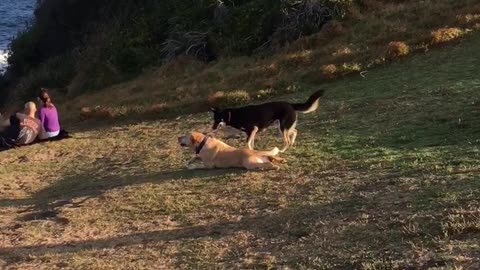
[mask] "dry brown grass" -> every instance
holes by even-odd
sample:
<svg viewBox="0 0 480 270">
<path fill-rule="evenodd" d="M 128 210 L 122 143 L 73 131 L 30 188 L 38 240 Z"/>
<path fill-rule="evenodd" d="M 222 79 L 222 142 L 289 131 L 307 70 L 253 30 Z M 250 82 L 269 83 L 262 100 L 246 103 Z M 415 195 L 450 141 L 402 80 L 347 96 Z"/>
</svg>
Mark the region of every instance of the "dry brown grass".
<svg viewBox="0 0 480 270">
<path fill-rule="evenodd" d="M 385 68 L 370 71 L 365 78 L 354 77 L 316 86 L 328 89 L 317 112 L 299 116 L 297 144 L 281 155 L 288 160 L 280 171 L 266 172 L 235 170 L 185 170 L 185 163 L 193 153 L 176 145 L 176 136 L 192 130 L 209 132 L 212 114 L 177 115 L 169 121 L 162 114 L 152 121 L 133 115 L 123 121 L 88 121 L 82 124 L 72 123 L 65 127 L 73 131 L 74 139 L 34 145 L 0 153 L 0 268 L 8 270 L 138 269 L 479 269 L 480 209 L 479 199 L 480 142 L 478 138 L 480 91 L 476 76 L 480 59 L 478 48 L 480 37 L 477 33 L 470 42 L 453 47 L 436 50 Z M 233 91 L 235 98 L 255 95 L 297 102 L 304 100 L 313 89 L 287 85 L 288 95 L 277 94 L 273 89 Z M 269 149 L 282 143 L 273 127 L 258 135 L 256 146 L 260 149 Z M 216 136 L 235 146 L 245 146 L 245 138 L 226 139 L 221 130 Z M 138 85 L 128 88 L 136 93 L 140 90 Z"/>
<path fill-rule="evenodd" d="M 250 95 L 247 91 L 243 90 L 232 90 L 234 91 L 229 91 L 227 92 L 219 91 L 209 95 L 208 100 L 209 105 L 214 106 L 232 106 L 240 104 L 244 104 L 248 103 L 251 99 Z"/>
<path fill-rule="evenodd" d="M 327 31 L 298 41 L 276 55 L 262 59 L 244 58 L 223 59 L 207 65 L 185 57 L 147 72 L 136 79 L 59 103 L 62 119 L 74 133 L 75 139 L 37 145 L 0 153 L 0 268 L 11 269 L 309 269 L 479 269 L 479 149 L 478 130 L 480 118 L 477 74 L 479 64 L 479 35 L 474 32 L 472 41 L 453 47 L 433 50 L 390 67 L 369 71 L 364 78 L 354 76 L 320 86 L 329 89 L 317 113 L 299 116 L 299 136 L 295 146 L 284 155 L 289 162 L 278 172 L 245 172 L 236 170 L 186 171 L 184 163 L 192 154 L 177 147 L 176 136 L 191 130 L 208 131 L 212 118 L 209 114 L 188 115 L 184 113 L 207 108 L 208 104 L 235 105 L 265 99 L 302 100 L 329 77 L 334 78 L 384 64 L 385 49 L 391 40 L 401 40 L 410 46 L 410 54 L 431 45 L 431 32 L 447 25 L 464 29 L 476 26 L 476 19 L 459 20 L 457 15 L 476 14 L 474 1 L 368 1 L 365 8 L 352 9 L 350 19 L 342 23 L 343 34 L 332 37 Z M 266 149 L 281 143 L 273 129 L 259 135 L 256 146 Z M 87 116 L 101 110 L 100 119 L 108 112 L 107 120 L 78 123 L 82 107 L 86 107 Z M 225 140 L 235 146 L 246 145 L 242 138 Z M 176 120 L 166 120 L 168 114 Z"/>
<path fill-rule="evenodd" d="M 462 30 L 458 28 L 441 28 L 431 32 L 431 40 L 432 44 L 439 44 L 449 42 L 453 40 L 457 39 L 462 36 L 465 32 Z"/>
<path fill-rule="evenodd" d="M 91 119 L 113 118 L 114 114 L 113 112 L 107 108 L 103 108 L 103 107 L 98 106 L 93 108 L 89 107 L 82 107 L 80 110 L 80 115 L 82 118 Z"/>
<path fill-rule="evenodd" d="M 335 64 L 330 64 L 321 67 L 321 76 L 324 78 L 331 79 L 335 78 L 338 74 L 338 69 Z"/>
<path fill-rule="evenodd" d="M 462 24 L 465 25 L 470 25 L 475 24 L 480 22 L 480 14 L 464 14 L 466 15 L 461 15 L 457 16 L 458 21 Z"/>
<path fill-rule="evenodd" d="M 387 45 L 386 52 L 386 56 L 391 59 L 408 55 L 410 51 L 410 47 L 404 42 L 398 41 L 392 41 Z"/>
</svg>

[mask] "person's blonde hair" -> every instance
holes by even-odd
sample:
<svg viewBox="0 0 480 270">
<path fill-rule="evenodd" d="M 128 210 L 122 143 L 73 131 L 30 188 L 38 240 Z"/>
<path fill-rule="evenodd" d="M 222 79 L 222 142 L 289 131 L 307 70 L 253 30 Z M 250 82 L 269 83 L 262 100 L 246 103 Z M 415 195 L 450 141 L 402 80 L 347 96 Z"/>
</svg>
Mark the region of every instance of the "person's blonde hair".
<svg viewBox="0 0 480 270">
<path fill-rule="evenodd" d="M 25 104 L 24 108 L 26 112 L 33 112 L 31 111 L 35 112 L 37 110 L 36 106 L 34 102 L 29 102 L 25 103 Z"/>
</svg>

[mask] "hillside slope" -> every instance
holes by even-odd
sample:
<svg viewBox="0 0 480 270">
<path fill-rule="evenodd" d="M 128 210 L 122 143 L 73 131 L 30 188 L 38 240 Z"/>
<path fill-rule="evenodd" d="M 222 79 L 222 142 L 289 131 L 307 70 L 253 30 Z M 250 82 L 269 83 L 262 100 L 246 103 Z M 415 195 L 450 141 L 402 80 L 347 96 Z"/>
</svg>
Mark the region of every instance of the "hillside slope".
<svg viewBox="0 0 480 270">
<path fill-rule="evenodd" d="M 414 1 L 372 0 L 233 0 L 229 1 L 203 0 L 124 0 L 72 1 L 46 0 L 39 3 L 32 26 L 12 40 L 8 73 L 0 77 L 0 109 L 2 113 L 19 108 L 25 101 L 34 99 L 40 87 L 50 88 L 57 102 L 65 105 L 64 112 L 77 115 L 81 106 L 95 107 L 100 105 L 107 115 L 120 116 L 133 114 L 171 111 L 173 107 L 182 106 L 182 113 L 204 111 L 210 103 L 221 103 L 225 100 L 237 104 L 303 90 L 328 80 L 359 73 L 413 54 L 427 52 L 446 43 L 456 42 L 465 36 L 480 29 L 480 3 L 476 0 L 436 0 Z"/>
<path fill-rule="evenodd" d="M 295 269 L 428 269 L 478 269 L 480 265 L 480 161 L 480 35 L 474 34 L 463 44 L 412 57 L 404 61 L 357 76 L 318 86 L 329 90 L 316 113 L 299 116 L 297 146 L 283 155 L 288 161 L 279 172 L 248 172 L 236 170 L 187 171 L 183 163 L 192 155 L 176 146 L 176 136 L 191 130 L 206 130 L 210 125 L 210 114 L 182 115 L 175 119 L 138 122 L 90 122 L 76 128 L 75 138 L 55 143 L 47 143 L 0 153 L 0 266 L 6 269 L 256 269 L 286 268 Z M 281 142 L 273 129 L 258 136 L 257 147 L 267 149 Z M 284 100 L 304 100 L 313 88 L 293 94 L 273 97 Z M 243 147 L 244 141 L 230 139 L 229 143 Z"/>
</svg>

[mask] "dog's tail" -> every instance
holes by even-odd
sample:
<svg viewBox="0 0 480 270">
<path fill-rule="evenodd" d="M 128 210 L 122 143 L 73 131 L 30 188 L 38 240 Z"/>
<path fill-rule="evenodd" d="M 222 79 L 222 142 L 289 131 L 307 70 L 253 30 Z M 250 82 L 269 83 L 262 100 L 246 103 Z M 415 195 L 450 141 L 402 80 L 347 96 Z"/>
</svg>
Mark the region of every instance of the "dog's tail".
<svg viewBox="0 0 480 270">
<path fill-rule="evenodd" d="M 308 113 L 315 111 L 319 106 L 319 102 L 321 95 L 322 97 L 325 91 L 323 90 L 318 90 L 310 96 L 308 100 L 304 103 L 295 103 L 291 104 L 295 111 L 298 111 L 305 114 Z"/>
<path fill-rule="evenodd" d="M 261 156 L 271 157 L 274 156 L 278 155 L 279 151 L 280 150 L 276 147 L 275 146 L 272 150 L 268 151 L 256 151 L 257 154 Z"/>
</svg>

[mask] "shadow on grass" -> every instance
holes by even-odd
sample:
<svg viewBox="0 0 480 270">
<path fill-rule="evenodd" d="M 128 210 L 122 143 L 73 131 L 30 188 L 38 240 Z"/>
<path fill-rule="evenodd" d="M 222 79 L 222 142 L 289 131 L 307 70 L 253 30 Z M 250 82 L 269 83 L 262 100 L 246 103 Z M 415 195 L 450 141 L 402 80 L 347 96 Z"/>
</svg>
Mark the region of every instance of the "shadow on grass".
<svg viewBox="0 0 480 270">
<path fill-rule="evenodd" d="M 141 174 L 122 176 L 101 176 L 101 172 L 89 172 L 66 177 L 57 181 L 33 194 L 30 198 L 20 199 L 0 199 L 0 207 L 11 207 L 28 206 L 23 212 L 31 212 L 20 217 L 19 219 L 24 221 L 28 220 L 54 218 L 57 212 L 57 208 L 67 205 L 78 207 L 87 199 L 100 196 L 107 191 L 113 189 L 133 185 L 145 183 L 161 183 L 167 181 L 199 179 L 214 179 L 220 176 L 230 173 L 244 173 L 244 170 L 236 169 L 200 170 L 193 170 L 182 169 L 148 174 Z M 73 200 L 81 198 L 78 203 Z M 129 173 L 124 171 L 121 173 Z"/>
<path fill-rule="evenodd" d="M 48 244 L 0 248 L 0 258 L 11 264 L 36 256 L 70 253 L 117 248 L 121 247 L 151 244 L 162 242 L 207 240 L 227 238 L 241 231 L 248 231 L 255 235 L 255 239 L 276 239 L 277 241 L 268 241 L 258 248 L 274 251 L 288 245 L 298 251 L 293 254 L 283 254 L 283 259 L 290 263 L 294 262 L 309 265 L 312 256 L 317 256 L 331 262 L 339 269 L 357 269 L 362 267 L 362 263 L 375 261 L 380 258 L 385 265 L 391 265 L 393 261 L 404 260 L 403 268 L 414 269 L 443 266 L 451 262 L 449 258 L 438 256 L 427 258 L 411 258 L 405 260 L 412 247 L 410 243 L 419 243 L 434 250 L 439 248 L 437 240 L 443 237 L 442 224 L 451 210 L 466 202 L 446 202 L 442 196 L 447 192 L 453 192 L 461 200 L 474 200 L 478 196 L 479 184 L 472 176 L 445 183 L 441 181 L 421 189 L 402 191 L 403 186 L 392 183 L 391 179 L 377 179 L 376 183 L 365 180 L 362 185 L 357 186 L 347 198 L 321 204 L 296 206 L 273 213 L 248 216 L 238 221 L 225 221 L 211 224 L 137 233 L 101 239 L 93 239 L 56 244 Z M 172 172 L 141 181 L 164 181 L 168 179 L 188 179 L 183 172 Z M 423 224 L 417 232 L 406 232 L 405 228 L 411 221 Z M 468 234 L 470 238 L 480 237 L 480 231 Z M 200 177 L 208 178 L 213 172 L 202 172 Z M 243 249 L 234 243 L 230 249 Z M 375 195 L 365 196 L 369 191 L 375 191 Z M 388 257 L 383 257 L 385 249 L 389 251 Z M 303 253 L 310 257 L 295 257 Z M 233 255 L 227 251 L 226 257 Z M 188 257 L 188 253 L 179 255 Z M 349 251 L 343 253 L 337 250 Z"/>
</svg>

